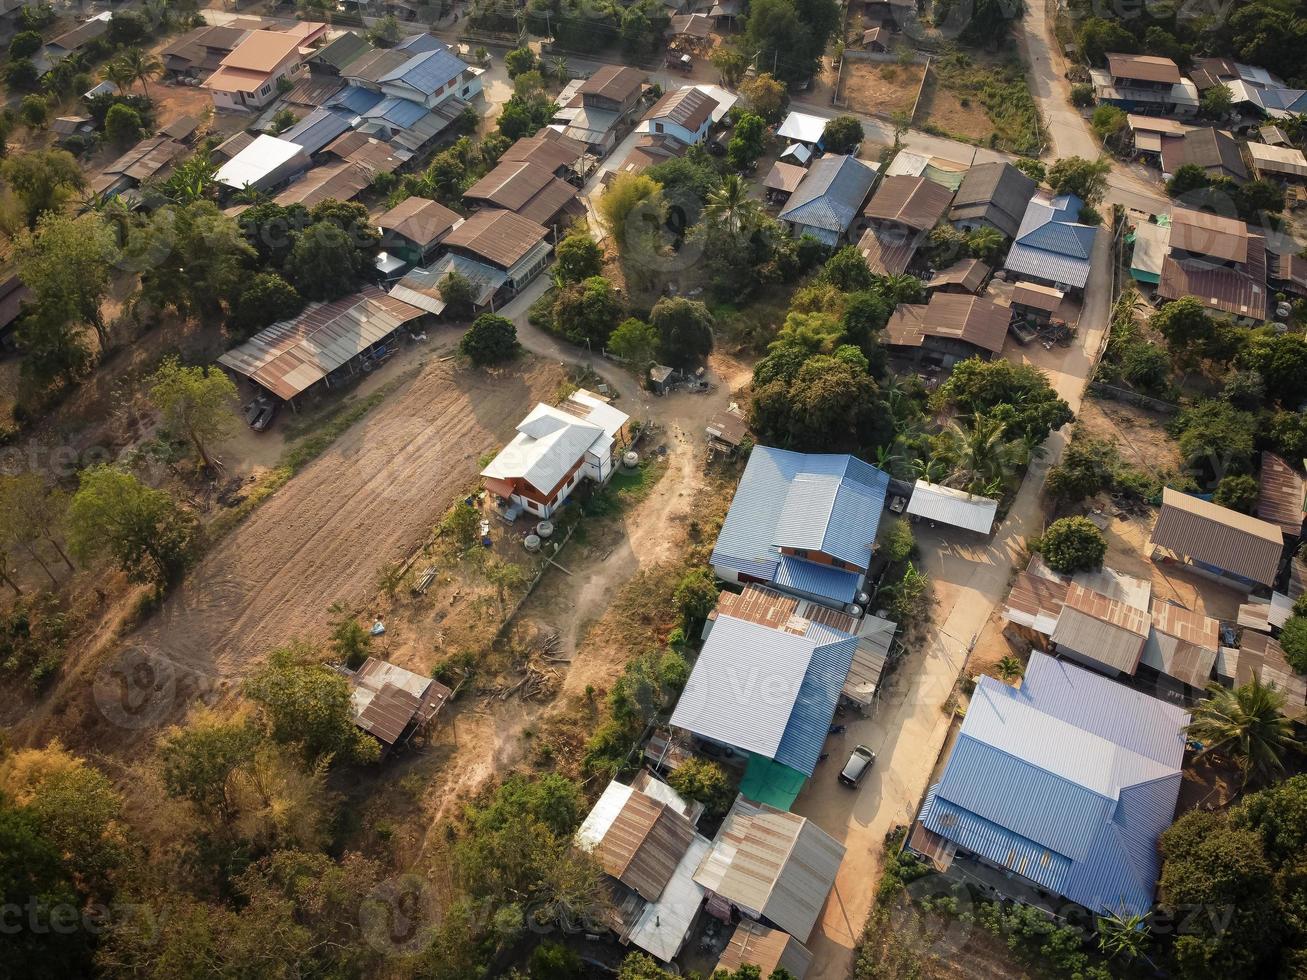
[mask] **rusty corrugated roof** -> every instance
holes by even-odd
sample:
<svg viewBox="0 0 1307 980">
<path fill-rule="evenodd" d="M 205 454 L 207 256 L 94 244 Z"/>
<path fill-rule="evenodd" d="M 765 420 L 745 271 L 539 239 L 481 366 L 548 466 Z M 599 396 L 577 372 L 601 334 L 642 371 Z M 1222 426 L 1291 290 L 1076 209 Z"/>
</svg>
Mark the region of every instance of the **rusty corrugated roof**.
<svg viewBox="0 0 1307 980">
<path fill-rule="evenodd" d="M 1166 487 L 1161 509 L 1150 539 L 1151 543 L 1192 559 L 1264 585 L 1274 584 L 1284 546 L 1282 532 L 1279 526 Z"/>
<path fill-rule="evenodd" d="M 747 964 L 759 967 L 761 977 L 768 977 L 778 969 L 782 969 L 797 980 L 802 980 L 811 964 L 812 954 L 795 938 L 782 930 L 771 928 L 747 918 L 741 920 L 731 937 L 714 970 L 732 972 Z"/>
<path fill-rule="evenodd" d="M 506 210 L 487 208 L 476 212 L 468 218 L 445 239 L 446 246 L 461 248 L 504 269 L 510 268 L 549 235 L 547 229 L 538 223 Z"/>
<path fill-rule="evenodd" d="M 1269 452 L 1262 452 L 1259 495 L 1256 511 L 1259 518 L 1279 525 L 1285 534 L 1295 537 L 1301 536 L 1304 518 L 1305 482 L 1303 476 L 1279 455 Z"/>
<path fill-rule="evenodd" d="M 688 819 L 668 805 L 641 792 L 631 792 L 594 852 L 604 871 L 634 890 L 647 901 L 657 901 L 694 836 L 694 828 Z"/>
<path fill-rule="evenodd" d="M 926 178 L 901 175 L 886 177 L 863 211 L 864 215 L 871 220 L 891 221 L 921 231 L 929 231 L 947 212 L 953 197 L 952 190 Z"/>
</svg>

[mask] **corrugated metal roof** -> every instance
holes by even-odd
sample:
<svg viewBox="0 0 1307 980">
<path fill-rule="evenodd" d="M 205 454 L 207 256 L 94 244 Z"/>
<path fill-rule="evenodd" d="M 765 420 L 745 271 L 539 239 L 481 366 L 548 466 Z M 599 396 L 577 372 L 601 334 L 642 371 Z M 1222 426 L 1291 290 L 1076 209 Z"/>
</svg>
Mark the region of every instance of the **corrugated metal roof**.
<svg viewBox="0 0 1307 980">
<path fill-rule="evenodd" d="M 325 64 L 340 70 L 367 51 L 371 50 L 369 43 L 361 36 L 351 31 L 346 31 L 319 48 L 305 59 L 307 62 Z"/>
<path fill-rule="evenodd" d="M 373 345 L 386 338 L 405 322 L 423 315 L 421 310 L 388 296 L 377 287 L 368 285 L 357 293 L 333 302 L 312 304 L 295 319 L 274 324 L 221 356 L 219 363 L 252 380 L 279 397 L 290 400 Z"/>
<path fill-rule="evenodd" d="M 949 286 L 959 286 L 968 292 L 975 293 L 979 291 L 992 271 L 989 266 L 977 259 L 970 258 L 960 260 L 952 265 L 935 273 L 926 284 L 927 289 L 934 290 Z"/>
<path fill-rule="evenodd" d="M 355 114 L 360 115 L 374 108 L 385 98 L 380 92 L 352 85 L 346 87 L 328 100 L 326 104 L 330 107 L 341 107 Z"/>
<path fill-rule="evenodd" d="M 1240 638 L 1241 647 L 1238 653 L 1234 679 L 1235 686 L 1245 685 L 1255 676 L 1264 684 L 1272 684 L 1285 695 L 1284 715 L 1300 722 L 1307 718 L 1307 677 L 1297 673 L 1288 662 L 1283 650 L 1277 641 L 1263 633 L 1245 631 Z"/>
<path fill-rule="evenodd" d="M 1049 636 L 1056 626 L 1064 605 L 1069 583 L 1024 571 L 1017 576 L 1005 604 L 1004 615 L 1010 620 Z"/>
<path fill-rule="evenodd" d="M 467 70 L 468 66 L 447 48 L 443 47 L 418 54 L 399 66 L 380 75 L 378 81 L 383 84 L 392 83 L 402 84 L 428 97 Z"/>
<path fill-rule="evenodd" d="M 1242 264 L 1247 262 L 1250 233 L 1246 224 L 1236 219 L 1180 207 L 1173 207 L 1171 215 L 1171 246 L 1188 252 Z"/>
<path fill-rule="evenodd" d="M 1009 163 L 980 163 L 970 168 L 964 176 L 951 208 L 950 217 L 951 221 L 986 220 L 1010 237 L 1015 237 L 1026 208 L 1038 188 L 1036 182 Z"/>
<path fill-rule="evenodd" d="M 917 480 L 906 513 L 985 534 L 990 533 L 996 514 L 998 502 L 990 498 L 971 494 L 956 489 Z"/>
<path fill-rule="evenodd" d="M 1042 194 L 1030 200 L 1005 264 L 1009 270 L 1047 280 L 1081 288 L 1086 284 L 1090 269 L 1090 258 L 1097 232 L 1096 228 L 1078 223 L 1078 215 L 1083 202 L 1072 195 L 1051 198 Z"/>
<path fill-rule="evenodd" d="M 827 118 L 795 110 L 791 110 L 782 122 L 777 131 L 777 136 L 788 141 L 802 143 L 814 146 L 821 142 L 826 124 L 830 121 Z"/>
<path fill-rule="evenodd" d="M 255 186 L 282 168 L 294 165 L 299 161 L 307 166 L 307 158 L 302 146 L 265 134 L 259 136 L 222 166 L 215 175 L 216 181 L 232 188 L 240 189 L 248 185 Z"/>
<path fill-rule="evenodd" d="M 627 941 L 665 962 L 670 961 L 681 949 L 702 905 L 704 888 L 693 880 L 693 875 L 711 848 L 711 842 L 700 834 L 695 834 L 658 900 L 648 903 L 626 936 Z"/>
<path fill-rule="evenodd" d="M 442 314 L 445 306 L 439 287 L 451 271 L 457 271 L 471 282 L 476 290 L 473 300 L 474 307 L 487 306 L 495 294 L 507 281 L 506 273 L 463 256 L 447 253 L 439 258 L 431 268 L 414 268 L 390 289 L 390 295 L 402 301 L 436 315 Z"/>
<path fill-rule="evenodd" d="M 1112 53 L 1106 55 L 1109 72 L 1115 78 L 1174 84 L 1180 82 L 1182 77 L 1176 64 L 1172 59 L 1159 56 Z"/>
<path fill-rule="evenodd" d="M 505 209 L 542 225 L 549 225 L 563 209 L 578 199 L 576 187 L 555 177 L 552 171 L 536 164 L 524 161 L 502 162 L 464 192 L 464 202 L 481 203 Z"/>
<path fill-rule="evenodd" d="M 500 158 L 500 162 L 528 162 L 541 166 L 553 174 L 562 168 L 575 166 L 586 152 L 586 145 L 554 130 L 544 127 L 535 136 L 519 138 Z"/>
<path fill-rule="evenodd" d="M 340 136 L 351 129 L 351 118 L 348 113 L 326 108 L 316 108 L 293 126 L 279 136 L 283 140 L 300 145 L 310 155 L 315 154 L 334 141 Z"/>
<path fill-rule="evenodd" d="M 680 126 L 695 133 L 712 115 L 717 106 L 716 100 L 709 94 L 693 86 L 684 86 L 679 89 L 666 91 L 644 116 L 642 121 L 664 120 Z"/>
<path fill-rule="evenodd" d="M 634 68 L 623 66 L 603 65 L 584 81 L 579 81 L 576 91 L 580 96 L 591 95 L 607 99 L 620 104 L 625 104 L 640 92 L 646 77 L 644 73 Z"/>
<path fill-rule="evenodd" d="M 464 249 L 506 270 L 511 267 L 547 238 L 548 230 L 538 223 L 508 211 L 488 208 L 475 212 L 448 235 L 445 241 L 448 247 Z"/>
<path fill-rule="evenodd" d="M 940 783 L 932 789 L 920 818 L 925 828 L 1095 911 L 1144 912 L 1151 906 L 1159 868 L 1156 839 L 1174 818 L 1188 714 L 1175 707 L 1036 652 L 1019 691 L 986 676 L 981 679 Z"/>
<path fill-rule="evenodd" d="M 735 971 L 746 964 L 758 967 L 762 977 L 769 977 L 776 969 L 782 969 L 797 980 L 802 980 L 811 964 L 812 954 L 795 938 L 782 930 L 774 929 L 744 918 L 737 926 L 713 971 Z"/>
<path fill-rule="evenodd" d="M 889 221 L 923 231 L 931 230 L 948 210 L 953 196 L 952 190 L 923 177 L 894 176 L 884 178 L 862 213 L 869 219 Z"/>
<path fill-rule="evenodd" d="M 667 805 L 640 792 L 630 792 L 594 850 L 595 855 L 604 871 L 634 890 L 647 901 L 657 901 L 694 836 L 694 829 L 687 818 Z"/>
<path fill-rule="evenodd" d="M 1259 495 L 1256 511 L 1260 518 L 1279 525 L 1284 533 L 1294 537 L 1301 537 L 1304 521 L 1304 502 L 1307 498 L 1304 477 L 1278 454 L 1263 451 L 1261 461 Z"/>
<path fill-rule="evenodd" d="M 1163 299 L 1174 299 L 1192 295 L 1210 309 L 1218 309 L 1238 317 L 1247 317 L 1260 321 L 1266 318 L 1269 292 L 1266 281 L 1266 259 L 1265 240 L 1260 236 L 1251 236 L 1247 242 L 1247 262 L 1237 267 L 1214 265 L 1204 259 L 1191 260 L 1187 257 L 1168 254 L 1162 263 L 1157 295 Z"/>
<path fill-rule="evenodd" d="M 364 169 L 346 161 L 334 161 L 308 171 L 302 178 L 294 182 L 274 198 L 277 203 L 285 206 L 298 203 L 309 209 L 326 200 L 350 201 L 370 185 L 373 175 Z"/>
<path fill-rule="evenodd" d="M 406 199 L 376 219 L 381 230 L 401 235 L 422 248 L 439 240 L 462 220 L 461 216 L 436 201 L 414 196 Z"/>
<path fill-rule="evenodd" d="M 843 604 L 851 603 L 856 596 L 862 578 L 860 574 L 789 556 L 781 556 L 771 581 L 777 586 L 801 593 L 820 597 Z"/>
<path fill-rule="evenodd" d="M 1163 494 L 1162 507 L 1150 538 L 1150 543 L 1257 583 L 1270 586 L 1274 583 L 1284 548 L 1283 534 L 1278 526 L 1166 487 Z"/>
<path fill-rule="evenodd" d="M 806 818 L 752 802 L 741 796 L 736 801 L 714 840 L 713 847 L 695 874 L 695 880 L 711 891 L 743 909 L 762 916 L 802 941 L 808 938 L 832 888 L 846 848 Z"/>
<path fill-rule="evenodd" d="M 804 226 L 841 234 L 852 224 L 876 179 L 876 171 L 858 159 L 848 155 L 832 154 L 823 157 L 812 164 L 803 180 L 779 215 L 780 219 Z"/>
</svg>

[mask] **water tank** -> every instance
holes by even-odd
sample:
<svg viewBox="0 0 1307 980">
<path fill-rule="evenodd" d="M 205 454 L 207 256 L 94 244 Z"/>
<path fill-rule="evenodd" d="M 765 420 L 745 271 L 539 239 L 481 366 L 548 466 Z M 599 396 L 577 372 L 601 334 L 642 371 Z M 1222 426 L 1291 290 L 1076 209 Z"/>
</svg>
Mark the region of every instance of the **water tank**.
<svg viewBox="0 0 1307 980">
<path fill-rule="evenodd" d="M 868 604 L 870 600 L 870 594 L 863 592 L 858 592 L 854 601 L 865 608 Z"/>
<path fill-rule="evenodd" d="M 1290 314 L 1292 309 L 1289 303 L 1285 302 L 1280 302 L 1276 307 L 1275 311 L 1277 318 L 1283 319 L 1287 319 Z"/>
<path fill-rule="evenodd" d="M 550 538 L 554 531 L 554 526 L 552 522 L 548 520 L 541 520 L 536 526 L 536 534 L 542 539 L 546 539 Z"/>
<path fill-rule="evenodd" d="M 526 536 L 523 541 L 525 549 L 529 552 L 538 552 L 541 546 L 541 540 L 539 536 L 533 533 Z"/>
<path fill-rule="evenodd" d="M 863 607 L 854 603 L 852 603 L 846 606 L 846 612 L 851 616 L 855 618 L 860 618 L 863 614 Z"/>
<path fill-rule="evenodd" d="M 633 470 L 637 468 L 639 464 L 639 456 L 637 452 L 633 451 L 628 451 L 623 456 L 623 466 L 629 470 Z"/>
</svg>

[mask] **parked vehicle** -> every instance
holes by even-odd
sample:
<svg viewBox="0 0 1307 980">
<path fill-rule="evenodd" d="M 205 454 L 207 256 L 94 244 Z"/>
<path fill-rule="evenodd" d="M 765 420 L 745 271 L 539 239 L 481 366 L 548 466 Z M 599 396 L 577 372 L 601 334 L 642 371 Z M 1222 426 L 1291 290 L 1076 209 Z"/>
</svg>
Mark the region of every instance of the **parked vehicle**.
<svg viewBox="0 0 1307 980">
<path fill-rule="evenodd" d="M 249 426 L 256 432 L 263 432 L 269 428 L 276 416 L 279 405 L 278 401 L 270 395 L 264 394 L 258 396 L 244 407 L 243 414 Z"/>
<path fill-rule="evenodd" d="M 853 750 L 845 766 L 838 776 L 839 782 L 851 788 L 856 788 L 869 770 L 874 766 L 875 758 L 874 752 L 864 745 L 857 745 Z"/>
</svg>

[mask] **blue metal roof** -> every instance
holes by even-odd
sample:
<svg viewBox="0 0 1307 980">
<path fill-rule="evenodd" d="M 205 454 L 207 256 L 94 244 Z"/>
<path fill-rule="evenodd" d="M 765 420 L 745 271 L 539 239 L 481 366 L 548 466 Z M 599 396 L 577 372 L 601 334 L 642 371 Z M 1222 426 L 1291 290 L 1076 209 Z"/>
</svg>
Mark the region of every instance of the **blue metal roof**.
<svg viewBox="0 0 1307 980">
<path fill-rule="evenodd" d="M 1010 248 L 1004 267 L 1011 271 L 1036 278 L 1079 288 L 1083 288 L 1087 282 L 1091 265 L 1089 259 L 1079 259 L 1057 254 L 1046 250 L 1014 243 Z"/>
<path fill-rule="evenodd" d="M 358 115 L 362 114 L 373 108 L 383 100 L 384 96 L 378 92 L 358 86 L 350 85 L 326 102 L 328 107 L 342 107 Z"/>
<path fill-rule="evenodd" d="M 395 69 L 381 76 L 379 83 L 401 83 L 429 96 L 442 86 L 458 76 L 469 67 L 448 49 L 443 47 L 420 53 Z"/>
<path fill-rule="evenodd" d="M 1005 264 L 1006 269 L 1047 280 L 1083 288 L 1088 277 L 1093 246 L 1098 231 L 1095 227 L 1079 223 L 1079 213 L 1084 204 L 1076 195 L 1067 194 L 1052 198 L 1036 197 L 1029 202 Z"/>
<path fill-rule="evenodd" d="M 822 229 L 839 234 L 847 230 L 860 210 L 876 178 L 876 170 L 852 156 L 833 154 L 825 156 L 813 163 L 779 215 L 781 219 L 798 224 Z"/>
<path fill-rule="evenodd" d="M 862 575 L 827 565 L 787 556 L 782 556 L 771 579 L 772 583 L 788 590 L 828 599 L 844 605 L 854 601 Z"/>
<path fill-rule="evenodd" d="M 373 120 L 382 119 L 401 128 L 407 128 L 412 126 L 428 114 L 429 110 L 421 104 L 408 99 L 388 97 L 363 114 L 366 119 Z"/>
<path fill-rule="evenodd" d="M 752 452 L 712 554 L 711 563 L 767 581 L 843 601 L 857 575 L 825 565 L 789 558 L 782 569 L 781 547 L 821 551 L 863 569 L 868 567 L 889 481 L 888 475 L 870 464 L 844 454 L 806 454 L 757 445 Z M 819 589 L 788 584 L 802 580 Z M 837 589 L 834 595 L 820 589 Z"/>
<path fill-rule="evenodd" d="M 298 145 L 311 155 L 316 153 L 343 134 L 351 129 L 351 113 L 325 108 L 316 108 L 308 114 L 293 127 L 281 134 L 280 138 Z"/>
<path fill-rule="evenodd" d="M 848 676 L 857 639 L 850 636 L 842 640 L 816 646 L 775 756 L 775 760 L 811 776 L 816 768 L 844 684 Z"/>
<path fill-rule="evenodd" d="M 415 53 L 423 53 L 438 50 L 449 50 L 448 45 L 444 42 L 430 34 L 423 33 L 408 36 L 394 45 L 394 49 L 408 51 Z"/>
<path fill-rule="evenodd" d="M 1179 789 L 1186 712 L 1085 670 L 1035 653 L 1019 691 L 986 676 L 980 680 L 941 780 L 931 791 L 920 817 L 927 828 L 999 866 L 1007 868 L 1094 911 L 1143 912 L 1150 908 L 1159 872 L 1156 841 L 1173 820 Z"/>
</svg>

